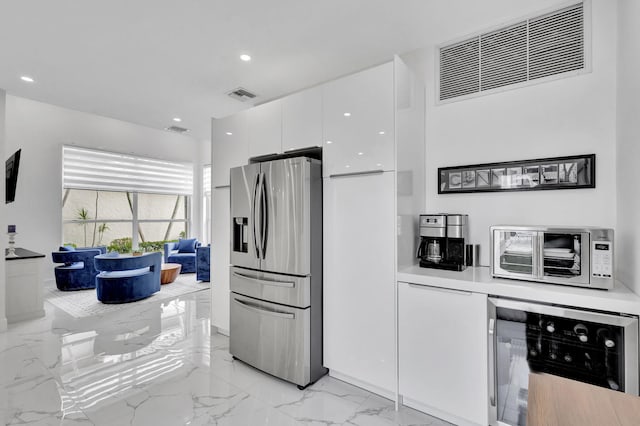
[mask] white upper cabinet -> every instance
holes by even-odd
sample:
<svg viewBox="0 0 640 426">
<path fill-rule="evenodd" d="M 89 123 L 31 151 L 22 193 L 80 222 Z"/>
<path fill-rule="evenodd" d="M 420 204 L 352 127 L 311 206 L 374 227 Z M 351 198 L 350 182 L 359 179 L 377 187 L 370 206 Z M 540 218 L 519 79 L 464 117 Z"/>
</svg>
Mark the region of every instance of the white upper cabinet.
<svg viewBox="0 0 640 426">
<path fill-rule="evenodd" d="M 240 166 L 246 164 L 249 154 L 246 122 L 247 116 L 247 111 L 243 111 L 230 116 L 212 120 L 212 179 L 214 187 L 226 186 L 230 185 L 230 177 L 229 172 L 230 168 Z"/>
<path fill-rule="evenodd" d="M 394 86 L 393 63 L 391 62 L 323 85 L 323 125 L 324 129 L 323 160 L 323 176 L 379 170 L 389 171 L 395 169 L 394 146 Z"/>
<path fill-rule="evenodd" d="M 322 88 L 319 86 L 293 94 L 282 99 L 282 151 L 284 152 L 297 149 L 322 146 Z"/>
<path fill-rule="evenodd" d="M 248 116 L 247 121 L 249 141 L 249 157 L 280 153 L 282 152 L 282 100 L 277 100 L 251 108 L 247 112 Z"/>
</svg>

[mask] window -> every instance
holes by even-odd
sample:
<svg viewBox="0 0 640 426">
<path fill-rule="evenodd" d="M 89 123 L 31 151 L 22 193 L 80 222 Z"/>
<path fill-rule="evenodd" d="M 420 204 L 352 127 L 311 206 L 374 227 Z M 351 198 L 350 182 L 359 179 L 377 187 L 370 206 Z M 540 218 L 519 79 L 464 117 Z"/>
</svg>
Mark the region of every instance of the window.
<svg viewBox="0 0 640 426">
<path fill-rule="evenodd" d="M 138 248 L 148 251 L 162 250 L 163 242 L 189 236 L 190 199 L 193 179 L 191 165 L 65 146 L 63 150 L 63 195 L 62 199 L 63 243 L 79 246 L 93 246 L 106 245 L 110 250 L 125 252 Z"/>
</svg>

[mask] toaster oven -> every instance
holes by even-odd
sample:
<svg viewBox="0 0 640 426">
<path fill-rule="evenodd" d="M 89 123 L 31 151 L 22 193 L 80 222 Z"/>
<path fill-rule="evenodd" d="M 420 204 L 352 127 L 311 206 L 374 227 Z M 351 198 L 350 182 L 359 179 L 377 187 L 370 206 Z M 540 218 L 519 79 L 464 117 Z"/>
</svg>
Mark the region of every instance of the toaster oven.
<svg viewBox="0 0 640 426">
<path fill-rule="evenodd" d="M 614 233 L 612 229 L 601 228 L 538 227 L 528 226 L 491 226 L 491 272 L 494 277 L 507 278 L 601 289 L 612 289 L 614 281 Z"/>
</svg>

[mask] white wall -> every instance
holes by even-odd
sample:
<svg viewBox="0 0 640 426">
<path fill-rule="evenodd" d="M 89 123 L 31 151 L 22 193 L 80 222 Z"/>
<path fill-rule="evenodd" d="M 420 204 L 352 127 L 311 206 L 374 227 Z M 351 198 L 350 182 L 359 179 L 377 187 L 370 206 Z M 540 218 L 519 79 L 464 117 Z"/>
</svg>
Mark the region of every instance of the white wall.
<svg viewBox="0 0 640 426">
<path fill-rule="evenodd" d="M 640 189 L 638 174 L 640 159 L 640 122 L 639 118 L 640 108 L 640 40 L 640 3 L 636 0 L 620 0 L 618 7 L 618 48 L 617 151 L 617 193 L 618 199 L 617 222 L 617 244 L 618 278 L 636 293 L 640 294 Z"/>
<path fill-rule="evenodd" d="M 79 146 L 117 152 L 131 153 L 149 157 L 185 162 L 193 162 L 196 170 L 201 169 L 200 142 L 189 137 L 149 128 L 113 119 L 67 109 L 18 97 L 7 95 L 5 154 L 22 148 L 20 168 L 15 202 L 6 206 L 6 216 L 2 226 L 6 227 L 7 223 L 16 224 L 18 233 L 16 246 L 50 255 L 62 242 L 61 205 L 62 188 L 61 177 L 61 147 L 65 144 L 74 144 Z M 195 194 L 200 192 L 200 181 L 196 179 Z M 51 272 L 45 272 L 45 279 L 53 279 Z M 199 235 L 199 226 L 195 224 L 194 235 Z M 46 266 L 53 266 L 49 260 Z"/>
<path fill-rule="evenodd" d="M 0 331 L 6 330 L 7 326 L 5 302 L 6 285 L 5 262 L 5 258 L 3 255 L 0 261 Z M 4 163 L 5 157 L 5 108 L 6 94 L 4 90 L 0 90 L 0 158 Z M 3 229 L 7 229 L 5 223 L 6 210 L 4 201 L 5 199 L 5 185 L 0 185 L 0 216 L 3 220 L 0 224 L 0 235 L 7 239 Z M 1 246 L 3 249 L 8 246 L 5 240 Z"/>
<path fill-rule="evenodd" d="M 614 227 L 616 223 L 615 139 L 616 135 L 616 4 L 606 0 L 593 0 L 593 55 L 592 72 L 578 76 L 443 105 L 435 105 L 435 45 L 402 57 L 409 63 L 423 68 L 427 88 L 426 113 L 426 212 L 467 213 L 470 218 L 470 243 L 481 244 L 481 264 L 489 265 L 489 226 L 495 224 L 584 225 Z M 597 157 L 597 187 L 593 189 L 450 195 L 437 195 L 437 168 L 451 166 L 560 156 L 595 153 Z M 476 29 L 480 31 L 501 23 L 488 21 L 486 27 Z M 449 41 L 445 37 L 434 41 L 434 45 Z"/>
</svg>

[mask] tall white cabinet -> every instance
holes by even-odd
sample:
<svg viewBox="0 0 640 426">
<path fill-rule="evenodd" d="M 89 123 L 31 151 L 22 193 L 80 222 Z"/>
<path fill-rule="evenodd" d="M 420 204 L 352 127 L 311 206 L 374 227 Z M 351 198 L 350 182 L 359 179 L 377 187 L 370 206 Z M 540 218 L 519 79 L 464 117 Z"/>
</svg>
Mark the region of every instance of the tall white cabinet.
<svg viewBox="0 0 640 426">
<path fill-rule="evenodd" d="M 244 111 L 231 116 L 212 120 L 212 194 L 211 265 L 211 325 L 226 335 L 229 329 L 229 281 L 228 270 L 230 259 L 230 168 L 246 164 L 249 154 L 249 144 L 247 124 L 248 112 Z"/>
<path fill-rule="evenodd" d="M 222 334 L 228 335 L 229 327 L 229 276 L 230 254 L 230 187 L 224 187 L 212 188 L 212 241 L 210 253 L 211 271 L 211 323 Z"/>
<path fill-rule="evenodd" d="M 394 174 L 389 172 L 375 174 L 343 176 L 324 179 L 324 254 L 323 258 L 324 304 L 324 363 L 332 375 L 390 397 L 395 386 L 394 305 L 394 199 Z"/>
<path fill-rule="evenodd" d="M 396 166 L 395 156 L 397 124 L 395 120 L 397 83 L 394 79 L 394 63 L 390 62 L 323 85 L 323 119 L 324 135 L 323 158 L 324 194 L 324 362 L 332 375 L 393 399 L 396 391 L 395 275 L 396 265 Z"/>
</svg>

